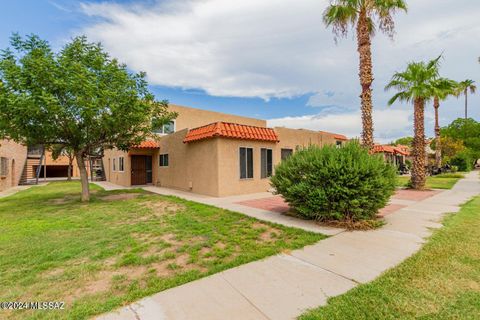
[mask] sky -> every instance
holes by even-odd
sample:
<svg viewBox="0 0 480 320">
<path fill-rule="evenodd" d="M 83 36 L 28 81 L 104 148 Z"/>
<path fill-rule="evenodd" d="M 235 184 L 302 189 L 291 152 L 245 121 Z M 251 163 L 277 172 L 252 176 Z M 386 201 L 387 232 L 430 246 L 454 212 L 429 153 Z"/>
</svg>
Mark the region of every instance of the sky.
<svg viewBox="0 0 480 320">
<path fill-rule="evenodd" d="M 101 42 L 110 55 L 125 63 L 132 72 L 145 71 L 152 91 L 158 99 L 192 107 L 266 119 L 269 126 L 281 126 L 338 132 L 353 138 L 359 136 L 361 130 L 358 70 L 358 56 L 354 32 L 335 42 L 331 29 L 327 29 L 322 22 L 322 13 L 328 5 L 329 0 L 148 0 L 84 1 L 62 0 L 0 0 L 2 5 L 0 16 L 0 48 L 8 48 L 10 35 L 15 31 L 22 35 L 34 33 L 49 41 L 57 51 L 75 36 L 86 35 L 90 41 Z M 433 59 L 443 53 L 441 75 L 458 81 L 470 79 L 480 82 L 480 42 L 478 38 L 480 31 L 480 2 L 476 0 L 407 0 L 409 7 L 408 13 L 399 12 L 395 15 L 396 33 L 393 40 L 377 31 L 372 43 L 374 74 L 373 92 L 375 141 L 384 144 L 400 137 L 412 135 L 413 107 L 404 103 L 386 104 L 395 91 L 384 92 L 384 88 L 394 72 L 403 70 L 409 62 Z M 464 103 L 463 97 L 443 101 L 440 108 L 440 122 L 443 126 L 463 115 Z M 480 89 L 477 95 L 469 95 L 469 116 L 480 121 Z M 430 102 L 426 109 L 426 134 L 433 137 L 433 109 Z"/>
</svg>

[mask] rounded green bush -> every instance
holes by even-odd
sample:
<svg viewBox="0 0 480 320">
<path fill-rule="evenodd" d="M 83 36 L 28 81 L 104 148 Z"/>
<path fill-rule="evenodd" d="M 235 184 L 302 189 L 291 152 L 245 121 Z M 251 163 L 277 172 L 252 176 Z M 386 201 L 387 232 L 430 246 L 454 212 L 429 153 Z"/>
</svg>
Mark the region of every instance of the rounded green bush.
<svg viewBox="0 0 480 320">
<path fill-rule="evenodd" d="M 277 193 L 282 195 L 287 202 L 303 217 L 324 221 L 342 221 L 353 222 L 373 219 L 380 208 L 384 207 L 395 190 L 396 174 L 395 167 L 386 163 L 379 155 L 371 155 L 356 142 L 349 142 L 344 147 L 326 146 L 321 148 L 314 146 L 298 151 L 277 166 L 271 182 Z"/>
</svg>

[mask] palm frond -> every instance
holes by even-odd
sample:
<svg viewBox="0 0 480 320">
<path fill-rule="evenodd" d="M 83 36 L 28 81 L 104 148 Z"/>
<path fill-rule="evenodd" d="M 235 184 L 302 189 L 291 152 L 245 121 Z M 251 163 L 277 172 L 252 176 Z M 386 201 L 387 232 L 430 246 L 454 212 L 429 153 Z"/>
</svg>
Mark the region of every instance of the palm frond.
<svg viewBox="0 0 480 320">
<path fill-rule="evenodd" d="M 395 33 L 395 25 L 394 21 L 393 16 L 397 11 L 402 11 L 407 12 L 407 3 L 403 0 L 375 0 L 373 5 L 375 14 L 377 15 L 379 22 L 379 29 L 390 37 L 392 37 Z"/>
<path fill-rule="evenodd" d="M 336 1 L 340 4 L 331 4 L 324 12 L 323 16 L 323 20 L 326 26 L 329 27 L 331 26 L 334 34 L 338 37 L 347 35 L 349 27 L 354 26 L 357 19 L 358 13 L 355 7 L 353 7 L 349 1 Z"/>
</svg>

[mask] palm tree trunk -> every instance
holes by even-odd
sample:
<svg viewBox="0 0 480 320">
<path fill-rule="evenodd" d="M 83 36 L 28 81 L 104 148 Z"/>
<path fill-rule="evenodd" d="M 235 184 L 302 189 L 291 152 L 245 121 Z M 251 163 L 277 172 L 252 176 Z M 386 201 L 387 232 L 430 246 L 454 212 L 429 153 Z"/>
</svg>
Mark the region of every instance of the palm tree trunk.
<svg viewBox="0 0 480 320">
<path fill-rule="evenodd" d="M 371 44 L 370 31 L 366 11 L 362 10 L 360 13 L 357 28 L 357 43 L 359 55 L 359 76 L 362 89 L 362 92 L 360 96 L 361 100 L 362 126 L 362 144 L 370 150 L 373 146 L 374 142 L 373 139 L 372 100 L 372 91 L 371 87 L 373 80 L 372 63 Z"/>
<path fill-rule="evenodd" d="M 438 97 L 435 97 L 434 100 L 435 121 L 435 143 L 436 147 L 435 154 L 435 164 L 437 168 L 440 168 L 442 164 L 441 157 L 441 143 L 440 134 L 439 117 L 438 110 L 440 105 Z"/>
<path fill-rule="evenodd" d="M 464 92 L 465 100 L 465 120 L 468 119 L 468 110 L 467 112 L 468 106 L 468 91 L 466 88 Z"/>
<path fill-rule="evenodd" d="M 412 187 L 417 190 L 423 190 L 425 187 L 426 178 L 425 161 L 425 140 L 424 117 L 424 108 L 425 102 L 422 98 L 417 98 L 414 102 L 414 131 L 413 154 L 412 172 L 411 183 Z"/>
</svg>

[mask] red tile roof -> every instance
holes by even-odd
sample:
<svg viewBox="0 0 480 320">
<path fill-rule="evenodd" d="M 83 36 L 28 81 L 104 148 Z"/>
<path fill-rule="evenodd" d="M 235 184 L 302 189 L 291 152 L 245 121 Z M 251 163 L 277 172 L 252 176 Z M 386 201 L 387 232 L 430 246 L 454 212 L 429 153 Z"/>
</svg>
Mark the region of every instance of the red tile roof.
<svg viewBox="0 0 480 320">
<path fill-rule="evenodd" d="M 146 141 L 142 141 L 139 145 L 135 146 L 132 146 L 133 149 L 155 149 L 160 148 L 159 144 L 156 142 L 152 140 L 144 140 Z"/>
<path fill-rule="evenodd" d="M 230 138 L 236 139 L 251 140 L 279 142 L 278 136 L 274 130 L 270 128 L 261 127 L 223 122 L 216 122 L 207 125 L 189 130 L 183 141 L 185 143 L 206 139 L 217 137 Z"/>
<path fill-rule="evenodd" d="M 348 139 L 345 135 L 339 134 L 323 131 L 319 131 L 320 133 L 327 134 L 333 136 L 334 139 L 339 140 L 347 141 Z"/>
<path fill-rule="evenodd" d="M 403 155 L 408 155 L 408 152 L 403 151 L 401 148 L 393 147 L 395 146 L 385 145 L 374 145 L 373 150 L 372 148 L 372 153 L 390 153 L 395 154 L 395 153 Z"/>
</svg>

